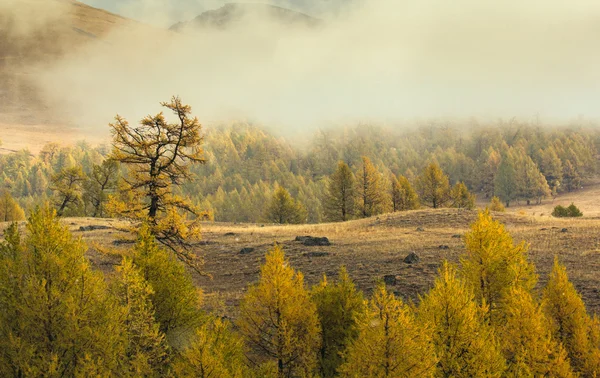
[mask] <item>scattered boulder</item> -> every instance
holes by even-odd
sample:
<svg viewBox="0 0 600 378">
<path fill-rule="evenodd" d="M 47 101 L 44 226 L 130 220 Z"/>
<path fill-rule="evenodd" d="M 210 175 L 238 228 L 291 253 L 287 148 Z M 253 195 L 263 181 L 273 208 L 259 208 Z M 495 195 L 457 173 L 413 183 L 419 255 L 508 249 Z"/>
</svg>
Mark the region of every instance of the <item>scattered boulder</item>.
<svg viewBox="0 0 600 378">
<path fill-rule="evenodd" d="M 441 250 L 448 250 L 449 248 L 449 246 L 445 245 L 440 245 L 438 248 Z"/>
<path fill-rule="evenodd" d="M 397 282 L 396 277 L 395 275 L 385 275 L 383 278 L 385 284 L 391 286 L 397 285 L 396 284 Z"/>
<path fill-rule="evenodd" d="M 567 228 L 563 228 L 559 231 L 562 233 L 564 233 L 568 232 L 568 229 Z"/>
<path fill-rule="evenodd" d="M 540 231 L 545 231 L 548 229 L 546 228 L 541 228 Z"/>
<path fill-rule="evenodd" d="M 303 245 L 308 246 L 327 246 L 332 245 L 327 237 L 323 237 L 301 236 L 296 236 L 295 241 L 300 241 Z"/>
<path fill-rule="evenodd" d="M 87 226 L 81 226 L 79 227 L 79 231 L 88 231 L 101 230 L 110 229 L 111 227 L 103 225 L 89 225 Z"/>
<path fill-rule="evenodd" d="M 240 250 L 239 254 L 243 255 L 247 254 L 252 253 L 255 249 L 251 247 L 245 247 Z"/>
<path fill-rule="evenodd" d="M 460 234 L 456 234 L 452 235 L 452 238 L 456 238 L 458 239 L 462 238 L 462 235 Z"/>
<path fill-rule="evenodd" d="M 228 232 L 223 235 L 225 236 L 235 236 L 235 233 L 233 232 Z"/>
<path fill-rule="evenodd" d="M 417 226 L 416 231 L 421 232 L 425 231 L 424 228 L 420 227 L 418 227 Z"/>
<path fill-rule="evenodd" d="M 112 242 L 113 245 L 118 246 L 128 244 L 134 244 L 135 242 L 134 240 L 122 239 L 117 239 Z"/>
<path fill-rule="evenodd" d="M 303 256 L 308 257 L 325 257 L 330 255 L 330 253 L 328 252 L 307 252 L 303 253 Z"/>
<path fill-rule="evenodd" d="M 421 260 L 415 252 L 411 252 L 403 259 L 404 263 L 410 264 L 414 264 L 419 262 Z"/>
</svg>

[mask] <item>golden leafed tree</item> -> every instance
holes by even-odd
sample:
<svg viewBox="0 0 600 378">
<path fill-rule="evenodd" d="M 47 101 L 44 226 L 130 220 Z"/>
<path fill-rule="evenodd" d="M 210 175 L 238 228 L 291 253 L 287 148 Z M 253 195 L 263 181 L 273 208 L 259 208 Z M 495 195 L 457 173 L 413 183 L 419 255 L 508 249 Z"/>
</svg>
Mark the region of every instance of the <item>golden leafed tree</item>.
<svg viewBox="0 0 600 378">
<path fill-rule="evenodd" d="M 450 195 L 453 208 L 460 208 L 472 210 L 475 206 L 475 195 L 471 194 L 463 182 L 458 182 L 452 189 Z"/>
<path fill-rule="evenodd" d="M 154 116 L 147 116 L 136 126 L 131 126 L 124 118 L 117 116 L 111 125 L 113 140 L 113 151 L 110 158 L 128 167 L 128 173 L 121 181 L 120 190 L 121 198 L 113 197 L 110 206 L 111 213 L 133 220 L 137 224 L 147 222 L 153 235 L 162 243 L 171 249 L 181 259 L 197 270 L 201 271 L 201 261 L 188 250 L 188 240 L 199 236 L 199 221 L 203 214 L 187 199 L 175 194 L 174 187 L 192 178 L 189 168 L 190 163 L 204 163 L 203 152 L 201 148 L 202 138 L 200 134 L 201 126 L 197 118 L 191 116 L 191 107 L 182 103 L 179 97 L 173 97 L 170 102 L 160 103 L 175 115 L 175 122 L 168 122 L 162 112 Z M 185 215 L 190 215 L 192 219 L 188 221 Z"/>
<path fill-rule="evenodd" d="M 563 346 L 558 341 L 554 339 L 548 326 L 548 322 L 543 313 L 541 306 L 536 303 L 529 292 L 522 287 L 514 286 L 509 289 L 505 304 L 505 316 L 503 322 L 496 327 L 497 328 L 502 350 L 507 362 L 507 370 L 503 376 L 510 377 L 575 377 L 571 370 L 567 353 Z"/>
<path fill-rule="evenodd" d="M 240 336 L 234 333 L 227 322 L 216 317 L 209 317 L 202 326 L 197 329 L 195 337 L 187 348 L 181 352 L 174 365 L 175 376 L 184 377 L 213 378 L 241 378 L 249 376 L 244 353 L 244 343 Z"/>
<path fill-rule="evenodd" d="M 401 175 L 397 179 L 394 175 L 391 180 L 392 188 L 391 193 L 392 205 L 393 212 L 418 209 L 420 205 L 418 196 L 407 178 Z"/>
<path fill-rule="evenodd" d="M 479 213 L 477 221 L 471 225 L 470 231 L 465 234 L 466 248 L 466 255 L 461 258 L 462 269 L 461 273 L 466 282 L 473 290 L 478 303 L 487 308 L 486 319 L 492 324 L 497 324 L 502 321 L 504 311 L 503 307 L 512 287 L 520 287 L 528 291 L 533 288 L 537 280 L 533 264 L 528 261 L 527 256 L 528 246 L 523 242 L 515 246 L 512 238 L 501 223 L 493 219 L 487 210 Z"/>
<path fill-rule="evenodd" d="M 277 245 L 266 254 L 266 260 L 261 269 L 259 282 L 249 288 L 242 301 L 238 326 L 254 353 L 258 364 L 275 364 L 278 377 L 288 377 L 310 376 L 315 372 L 320 339 L 319 321 L 315 304 L 310 301 L 309 294 L 305 288 L 303 275 L 289 266 L 285 259 L 283 250 Z"/>
<path fill-rule="evenodd" d="M 357 174 L 358 196 L 358 212 L 361 217 L 368 217 L 382 213 L 385 211 L 386 203 L 386 192 L 383 183 L 382 177 L 380 173 L 372 163 L 368 157 L 364 156 L 362 158 L 362 163 Z"/>
<path fill-rule="evenodd" d="M 356 199 L 356 181 L 354 175 L 348 165 L 342 161 L 340 161 L 335 172 L 331 175 L 327 184 L 327 190 L 325 200 L 325 211 L 326 219 L 330 221 L 345 221 L 351 219 L 354 215 L 354 207 Z"/>
<path fill-rule="evenodd" d="M 0 195 L 0 221 L 5 222 L 21 221 L 25 219 L 25 214 L 23 210 L 12 196 L 8 190 L 4 190 Z"/>
<path fill-rule="evenodd" d="M 345 377 L 430 377 L 434 375 L 437 359 L 431 337 L 431 329 L 417 322 L 412 310 L 405 304 L 391 293 L 387 292 L 384 283 L 379 283 L 369 304 L 368 315 L 360 325 L 358 338 L 346 348 L 346 361 L 340 368 L 340 376 Z"/>
<path fill-rule="evenodd" d="M 50 189 L 54 191 L 55 195 L 55 203 L 57 210 L 57 215 L 62 216 L 68 208 L 72 213 L 77 211 L 76 207 L 81 204 L 82 187 L 86 178 L 84 173 L 80 167 L 68 167 L 61 170 L 50 179 L 52 183 Z"/>
<path fill-rule="evenodd" d="M 565 267 L 555 258 L 554 266 L 544 291 L 542 301 L 544 312 L 550 321 L 552 333 L 556 340 L 560 341 L 567 350 L 573 369 L 583 376 L 591 377 L 600 375 L 600 330 L 596 321 L 588 315 L 583 301 L 573 285 L 569 280 Z"/>
<path fill-rule="evenodd" d="M 270 203 L 266 210 L 266 219 L 274 223 L 283 224 L 296 224 L 305 223 L 307 216 L 307 212 L 303 205 L 292 197 L 288 191 L 283 186 L 278 186 L 274 193 Z"/>
<path fill-rule="evenodd" d="M 419 318 L 433 328 L 433 340 L 437 355 L 439 359 L 436 372 L 436 377 L 500 377 L 505 369 L 505 362 L 492 327 L 488 325 L 484 318 L 485 311 L 478 306 L 470 288 L 458 278 L 455 269 L 445 261 L 433 288 L 421 301 L 419 308 Z"/>
<path fill-rule="evenodd" d="M 450 199 L 450 186 L 448 176 L 444 174 L 442 170 L 436 162 L 431 162 L 425 169 L 421 175 L 417 178 L 416 185 L 421 203 L 433 208 L 445 207 L 448 203 Z"/>
</svg>

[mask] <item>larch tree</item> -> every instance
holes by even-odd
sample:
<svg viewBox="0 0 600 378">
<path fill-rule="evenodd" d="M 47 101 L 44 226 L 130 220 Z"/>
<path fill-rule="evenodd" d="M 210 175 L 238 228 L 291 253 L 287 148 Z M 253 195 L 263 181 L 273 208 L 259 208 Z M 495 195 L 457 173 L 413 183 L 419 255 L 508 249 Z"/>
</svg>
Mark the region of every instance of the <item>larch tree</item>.
<svg viewBox="0 0 600 378">
<path fill-rule="evenodd" d="M 570 160 L 566 160 L 565 164 L 563 166 L 563 183 L 562 187 L 563 187 L 569 192 L 578 189 L 581 185 L 581 177 L 577 169 Z"/>
<path fill-rule="evenodd" d="M 91 173 L 83 185 L 84 189 L 84 201 L 90 204 L 92 208 L 92 217 L 103 217 L 105 214 L 105 209 L 109 193 L 117 189 L 119 170 L 118 164 L 114 160 L 106 159 L 100 165 L 96 164 L 93 165 Z"/>
<path fill-rule="evenodd" d="M 0 221 L 5 222 L 9 222 L 20 221 L 25 219 L 25 214 L 23 210 L 19 205 L 17 201 L 13 198 L 8 190 L 4 190 L 0 195 Z"/>
<path fill-rule="evenodd" d="M 507 362 L 507 370 L 504 376 L 511 377 L 575 377 L 571 369 L 567 352 L 561 344 L 553 338 L 546 319 L 540 305 L 535 302 L 528 290 L 522 287 L 514 286 L 509 289 L 505 304 L 505 316 L 502 323 L 497 325 L 498 334 L 501 341 L 501 347 Z"/>
<path fill-rule="evenodd" d="M 240 307 L 239 329 L 257 358 L 256 364 L 274 364 L 279 377 L 311 376 L 316 371 L 317 355 L 321 341 L 318 315 L 315 304 L 310 301 L 309 294 L 305 287 L 303 275 L 289 266 L 285 259 L 284 251 L 277 245 L 267 253 L 265 263 L 261 268 L 259 281 L 247 290 Z"/>
<path fill-rule="evenodd" d="M 61 170 L 51 178 L 51 185 L 50 189 L 55 192 L 55 205 L 57 209 L 57 215 L 62 216 L 67 209 L 73 212 L 77 211 L 76 207 L 81 204 L 82 187 L 86 177 L 81 167 L 68 167 Z"/>
<path fill-rule="evenodd" d="M 448 176 L 445 175 L 442 170 L 436 162 L 431 162 L 425 169 L 421 175 L 417 178 L 416 185 L 421 203 L 435 209 L 436 208 L 445 207 L 448 203 L 450 199 L 450 186 Z"/>
<path fill-rule="evenodd" d="M 551 189 L 552 193 L 556 194 L 561 186 L 563 177 L 563 167 L 562 162 L 558 156 L 555 149 L 551 146 L 539 151 L 540 161 L 539 165 L 541 171 L 545 177 L 546 180 Z"/>
<path fill-rule="evenodd" d="M 213 378 L 243 378 L 249 376 L 246 360 L 243 340 L 231 328 L 227 321 L 216 317 L 209 317 L 197 330 L 195 336 L 188 347 L 181 352 L 174 364 L 173 368 L 175 376 L 184 377 Z"/>
<path fill-rule="evenodd" d="M 438 359 L 436 377 L 501 377 L 505 368 L 505 362 L 499 347 L 498 341 L 492 327 L 488 325 L 484 318 L 485 311 L 477 303 L 470 287 L 460 280 L 454 268 L 445 261 L 432 289 L 421 299 L 418 311 L 419 319 L 433 328 L 433 341 Z"/>
<path fill-rule="evenodd" d="M 346 361 L 340 368 L 340 377 L 430 377 L 434 376 L 437 361 L 430 328 L 426 325 L 418 324 L 412 309 L 391 293 L 387 292 L 384 284 L 380 282 L 376 288 L 370 301 L 367 315 L 360 325 L 357 339 L 348 346 L 345 357 Z"/>
<path fill-rule="evenodd" d="M 507 207 L 509 207 L 511 202 L 517 199 L 519 192 L 517 170 L 515 160 L 509 150 L 503 156 L 497 172 L 494 183 L 494 194 L 504 201 Z"/>
<path fill-rule="evenodd" d="M 150 285 L 152 291 L 149 295 L 154 311 L 155 318 L 161 333 L 165 334 L 169 346 L 176 351 L 180 350 L 186 345 L 194 331 L 201 323 L 203 314 L 201 308 L 203 294 L 201 290 L 195 287 L 191 275 L 176 258 L 161 247 L 147 225 L 142 225 L 136 243 L 131 252 L 134 263 L 142 276 Z"/>
<path fill-rule="evenodd" d="M 450 194 L 452 205 L 452 207 L 456 208 L 467 209 L 472 210 L 475 206 L 475 195 L 471 194 L 463 182 L 458 182 L 452 189 Z"/>
<path fill-rule="evenodd" d="M 338 368 L 344 361 L 342 353 L 350 343 L 358 337 L 358 325 L 366 310 L 366 304 L 362 292 L 357 290 L 346 269 L 342 267 L 339 272 L 337 281 L 329 282 L 326 277 L 311 290 L 311 299 L 315 303 L 322 331 L 318 365 L 321 377 L 333 377 L 337 375 Z"/>
<path fill-rule="evenodd" d="M 353 218 L 355 212 L 354 208 L 356 200 L 356 180 L 351 170 L 347 164 L 340 160 L 337 166 L 336 171 L 331 175 L 327 184 L 327 188 L 325 200 L 325 211 L 326 219 L 330 221 L 345 221 Z"/>
<path fill-rule="evenodd" d="M 479 304 L 487 308 L 486 317 L 489 323 L 495 325 L 502 321 L 505 314 L 505 303 L 512 287 L 521 287 L 527 291 L 532 289 L 537 280 L 533 264 L 527 260 L 528 246 L 523 242 L 515 246 L 512 238 L 501 223 L 493 219 L 487 210 L 479 213 L 478 218 L 471 226 L 469 231 L 465 234 L 466 254 L 461 259 L 462 268 L 461 273 L 466 283 L 470 285 Z"/>
<path fill-rule="evenodd" d="M 357 174 L 358 198 L 358 202 L 357 211 L 361 217 L 368 217 L 383 213 L 385 210 L 386 194 L 383 186 L 381 174 L 372 163 L 368 157 L 364 156 L 362 158 L 362 163 Z"/>
<path fill-rule="evenodd" d="M 269 221 L 280 224 L 296 224 L 305 223 L 307 216 L 307 212 L 303 205 L 294 199 L 284 187 L 278 186 L 275 191 L 267 208 L 265 217 Z"/>
<path fill-rule="evenodd" d="M 117 373 L 120 363 L 119 358 L 123 353 L 121 311 L 110 296 L 101 272 L 92 269 L 84 254 L 87 249 L 82 240 L 73 238 L 66 226 L 61 224 L 54 209 L 47 206 L 33 211 L 27 222 L 27 233 L 23 241 L 15 224 L 5 234 L 5 242 L 0 243 L 0 348 L 0 376 L 12 377 L 35 376 L 74 376 L 93 371 L 98 376 L 111 376 Z"/>
<path fill-rule="evenodd" d="M 583 376 L 592 377 L 600 374 L 600 330 L 592 317 L 587 313 L 584 302 L 572 283 L 568 279 L 566 268 L 555 258 L 554 265 L 547 284 L 543 292 L 542 302 L 544 311 L 550 321 L 552 333 L 555 339 L 563 344 L 568 353 L 573 370 Z"/>
<path fill-rule="evenodd" d="M 160 104 L 172 112 L 177 120 L 169 123 L 162 112 L 154 116 L 147 116 L 136 126 L 131 126 L 122 116 L 116 116 L 115 121 L 110 124 L 113 138 L 113 150 L 110 158 L 128 168 L 128 174 L 122 178 L 120 186 L 121 198 L 113 196 L 109 207 L 113 214 L 132 220 L 138 225 L 144 222 L 148 224 L 151 232 L 157 240 L 173 251 L 179 258 L 200 273 L 202 262 L 195 254 L 189 252 L 189 240 L 199 236 L 199 223 L 203 213 L 187 199 L 175 194 L 173 187 L 191 179 L 190 163 L 205 163 L 201 146 L 203 139 L 200 134 L 201 126 L 197 118 L 191 116 L 191 107 L 182 103 L 181 98 L 173 97 L 170 102 L 164 102 Z M 188 214 L 193 218 L 188 221 L 186 217 Z"/>
<path fill-rule="evenodd" d="M 419 209 L 419 199 L 417 194 L 406 177 L 401 175 L 397 179 L 394 175 L 391 180 L 392 188 L 391 193 L 392 205 L 393 212 L 400 211 Z"/>
</svg>

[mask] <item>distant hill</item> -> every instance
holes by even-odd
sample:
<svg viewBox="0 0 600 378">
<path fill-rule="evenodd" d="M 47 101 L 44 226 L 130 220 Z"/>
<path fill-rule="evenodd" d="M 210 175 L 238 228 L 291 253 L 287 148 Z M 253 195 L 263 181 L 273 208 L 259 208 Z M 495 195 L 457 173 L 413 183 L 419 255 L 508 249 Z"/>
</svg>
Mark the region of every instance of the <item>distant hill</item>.
<svg viewBox="0 0 600 378">
<path fill-rule="evenodd" d="M 220 8 L 204 12 L 192 20 L 187 22 L 180 22 L 170 27 L 171 30 L 180 32 L 189 28 L 196 29 L 208 28 L 217 29 L 225 29 L 241 22 L 246 18 L 255 17 L 266 18 L 271 21 L 283 25 L 313 27 L 318 26 L 321 22 L 321 20 L 299 12 L 285 8 L 266 4 L 228 3 Z"/>
</svg>

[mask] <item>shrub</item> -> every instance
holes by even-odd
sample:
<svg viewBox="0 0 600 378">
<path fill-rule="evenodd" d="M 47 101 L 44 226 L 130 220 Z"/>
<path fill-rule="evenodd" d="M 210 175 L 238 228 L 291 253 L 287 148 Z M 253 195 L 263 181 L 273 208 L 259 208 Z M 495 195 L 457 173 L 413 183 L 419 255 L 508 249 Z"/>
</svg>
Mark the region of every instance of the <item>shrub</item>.
<svg viewBox="0 0 600 378">
<path fill-rule="evenodd" d="M 504 206 L 500 200 L 499 197 L 495 196 L 491 199 L 491 201 L 489 207 L 491 211 L 503 212 L 505 211 L 505 207 Z"/>
<path fill-rule="evenodd" d="M 573 203 L 567 207 L 564 207 L 560 205 L 557 205 L 554 209 L 552 213 L 552 216 L 557 217 L 581 217 L 583 214 Z"/>
</svg>

